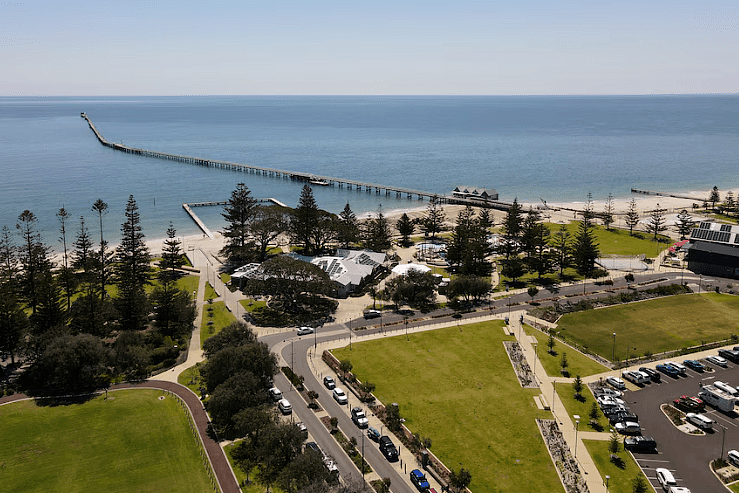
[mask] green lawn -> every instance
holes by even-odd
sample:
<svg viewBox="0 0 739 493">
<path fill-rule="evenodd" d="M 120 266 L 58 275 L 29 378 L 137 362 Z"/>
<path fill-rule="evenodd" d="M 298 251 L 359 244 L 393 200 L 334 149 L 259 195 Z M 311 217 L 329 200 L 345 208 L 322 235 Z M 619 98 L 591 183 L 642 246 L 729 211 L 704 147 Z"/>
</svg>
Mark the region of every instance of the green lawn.
<svg viewBox="0 0 739 493">
<path fill-rule="evenodd" d="M 561 367 L 560 365 L 563 352 L 567 354 L 568 368 L 570 375 L 574 378 L 577 374 L 583 377 L 608 371 L 609 369 L 598 363 L 589 357 L 573 349 L 566 346 L 555 338 L 555 345 L 553 349 L 553 354 L 548 352 L 547 344 L 549 336 L 540 331 L 525 324 L 525 330 L 527 334 L 535 336 L 538 342 L 537 351 L 539 358 L 539 362 L 543 367 L 547 374 L 551 376 L 561 376 Z"/>
<path fill-rule="evenodd" d="M 608 231 L 602 226 L 596 225 L 594 232 L 596 241 L 602 255 L 635 255 L 644 254 L 649 258 L 656 257 L 657 253 L 668 247 L 673 242 L 667 236 L 659 235 L 660 241 L 659 243 L 652 240 L 652 236 L 642 232 L 635 232 L 635 236 L 630 236 L 628 230 L 614 229 Z M 573 237 L 577 232 L 579 221 L 567 223 L 567 229 Z M 549 229 L 551 234 L 557 233 L 561 225 L 550 223 L 545 223 Z"/>
<path fill-rule="evenodd" d="M 627 346 L 631 355 L 637 354 L 641 355 L 648 351 L 654 353 L 697 345 L 701 343 L 726 339 L 739 332 L 739 296 L 711 293 L 698 295 L 681 295 L 593 310 L 568 314 L 560 319 L 558 329 L 562 334 L 606 358 L 611 359 L 614 346 L 612 333 L 616 332 L 615 355 L 618 360 L 625 359 Z"/>
<path fill-rule="evenodd" d="M 209 491 L 210 483 L 199 454 L 199 444 L 190 431 L 187 412 L 169 395 L 159 401 L 164 392 L 152 390 L 130 390 L 109 392 L 109 401 L 97 397 L 86 403 L 52 406 L 39 406 L 31 400 L 0 406 L 0 442 L 1 490 L 9 492 L 41 492 L 45 493 L 94 492 L 198 492 Z"/>
<path fill-rule="evenodd" d="M 515 339 L 503 334 L 503 322 L 493 321 L 453 327 L 413 334 L 407 342 L 405 335 L 370 341 L 333 351 L 338 359 L 350 359 L 359 378 L 376 384 L 376 396 L 385 403 L 397 402 L 410 430 L 433 440 L 432 450 L 448 467 L 459 469 L 460 465 L 472 472 L 471 489 L 476 492 L 564 491 L 535 422 L 535 417 L 552 417 L 550 412 L 537 410 L 533 398 L 540 390 L 520 388 L 501 341 Z"/>
<path fill-rule="evenodd" d="M 213 299 L 220 297 L 218 295 L 212 286 L 209 282 L 206 282 L 205 287 L 205 293 L 204 300 Z"/>
<path fill-rule="evenodd" d="M 608 451 L 609 441 L 591 440 L 582 440 L 586 447 L 603 479 L 604 483 L 606 475 L 610 476 L 608 493 L 630 493 L 633 491 L 631 482 L 638 474 L 642 474 L 640 470 L 629 453 L 623 450 L 623 439 L 621 442 L 621 450 L 618 455 L 622 461 L 623 468 L 618 467 L 617 465 L 610 461 L 610 455 Z M 652 487 L 648 487 L 649 491 L 652 491 Z"/>
<path fill-rule="evenodd" d="M 196 395 L 200 396 L 200 387 L 204 387 L 205 383 L 200 374 L 200 369 L 201 363 L 195 363 L 197 364 L 184 370 L 178 377 L 178 383 L 191 389 Z"/>
<path fill-rule="evenodd" d="M 205 303 L 203 313 L 200 334 L 201 347 L 206 340 L 217 333 L 225 327 L 236 321 L 236 317 L 226 308 L 225 302 L 221 301 L 210 304 Z M 209 317 L 209 308 L 212 308 L 213 318 Z M 208 325 L 209 320 L 213 322 L 213 325 Z"/>
<path fill-rule="evenodd" d="M 732 492 L 739 493 L 739 481 L 737 481 L 728 486 L 728 487 Z"/>
<path fill-rule="evenodd" d="M 221 274 L 220 275 L 221 281 L 226 285 L 228 285 L 231 279 L 231 276 L 228 274 L 223 273 Z"/>
<path fill-rule="evenodd" d="M 263 300 L 244 299 L 239 301 L 241 305 L 247 312 L 251 312 L 259 308 L 267 306 L 267 302 Z"/>
</svg>

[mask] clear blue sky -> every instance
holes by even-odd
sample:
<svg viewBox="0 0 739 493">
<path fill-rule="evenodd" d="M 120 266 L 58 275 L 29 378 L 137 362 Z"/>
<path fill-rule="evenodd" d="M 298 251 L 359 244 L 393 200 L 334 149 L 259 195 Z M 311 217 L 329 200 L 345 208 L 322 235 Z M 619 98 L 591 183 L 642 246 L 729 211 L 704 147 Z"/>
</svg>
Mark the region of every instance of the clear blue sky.
<svg viewBox="0 0 739 493">
<path fill-rule="evenodd" d="M 44 95 L 389 94 L 657 94 L 736 93 L 739 89 L 739 1 L 587 0 L 580 1 L 534 0 L 465 2 L 401 1 L 352 2 L 256 0 L 230 1 L 82 1 L 18 1 L 0 2 L 0 96 Z"/>
</svg>

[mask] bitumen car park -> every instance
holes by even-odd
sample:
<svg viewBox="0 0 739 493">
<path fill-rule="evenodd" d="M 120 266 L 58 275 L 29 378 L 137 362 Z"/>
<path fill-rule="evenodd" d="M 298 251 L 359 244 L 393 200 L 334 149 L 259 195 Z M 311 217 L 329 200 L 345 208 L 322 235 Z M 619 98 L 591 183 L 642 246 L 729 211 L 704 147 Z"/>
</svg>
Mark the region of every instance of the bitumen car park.
<svg viewBox="0 0 739 493">
<path fill-rule="evenodd" d="M 653 438 L 656 444 L 656 450 L 648 450 L 650 443 L 642 443 L 643 439 L 638 436 L 625 438 L 626 444 L 656 491 L 663 491 L 657 476 L 657 468 L 667 469 L 674 476 L 678 487 L 686 487 L 693 491 L 727 491 L 709 468 L 709 462 L 719 456 L 724 449 L 724 459 L 730 458 L 725 454 L 732 449 L 739 449 L 739 413 L 733 411 L 726 413 L 707 405 L 701 414 L 713 422 L 713 429 L 708 429 L 705 423 L 705 435 L 688 434 L 678 429 L 661 411 L 660 405 L 674 402 L 682 396 L 696 396 L 703 385 L 712 385 L 718 380 L 733 385 L 739 384 L 739 366 L 733 362 L 728 362 L 725 368 L 720 361 L 712 361 L 707 358 L 698 361 L 705 367 L 703 372 L 688 368 L 684 375 L 677 374 L 672 378 L 648 382 L 636 391 L 627 390 L 622 398 L 632 413 L 638 415 L 642 434 Z"/>
</svg>

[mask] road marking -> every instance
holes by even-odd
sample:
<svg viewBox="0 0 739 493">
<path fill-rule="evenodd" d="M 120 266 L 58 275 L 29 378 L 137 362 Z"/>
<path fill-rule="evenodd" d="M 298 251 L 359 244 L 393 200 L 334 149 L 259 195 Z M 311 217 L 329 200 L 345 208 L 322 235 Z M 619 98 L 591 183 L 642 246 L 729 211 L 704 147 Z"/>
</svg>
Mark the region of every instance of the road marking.
<svg viewBox="0 0 739 493">
<path fill-rule="evenodd" d="M 707 377 L 700 380 L 710 380 L 715 378 L 715 376 L 709 376 L 711 377 Z"/>
<path fill-rule="evenodd" d="M 670 463 L 668 462 L 671 462 L 667 460 L 649 459 L 645 459 L 637 458 L 638 461 L 649 462 Z"/>
<path fill-rule="evenodd" d="M 710 411 L 706 413 L 703 414 L 709 414 L 726 422 L 732 426 L 737 427 L 738 425 L 731 420 L 725 417 L 716 411 Z"/>
</svg>

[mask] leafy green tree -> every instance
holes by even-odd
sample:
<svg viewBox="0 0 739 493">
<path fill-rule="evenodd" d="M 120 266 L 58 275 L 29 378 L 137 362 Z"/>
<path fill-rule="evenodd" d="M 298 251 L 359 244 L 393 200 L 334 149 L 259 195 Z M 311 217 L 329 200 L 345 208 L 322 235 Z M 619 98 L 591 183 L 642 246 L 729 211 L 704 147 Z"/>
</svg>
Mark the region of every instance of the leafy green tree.
<svg viewBox="0 0 739 493">
<path fill-rule="evenodd" d="M 651 212 L 649 221 L 647 225 L 647 230 L 649 233 L 653 233 L 653 238 L 656 242 L 658 235 L 667 229 L 665 215 L 666 211 L 663 207 L 662 209 L 658 203 L 655 209 Z"/>
<path fill-rule="evenodd" d="M 446 288 L 446 296 L 451 299 L 461 297 L 466 301 L 473 299 L 478 300 L 486 296 L 491 291 L 492 287 L 489 278 L 471 275 L 460 275 L 455 277 L 451 280 Z"/>
<path fill-rule="evenodd" d="M 246 484 L 250 483 L 249 474 L 259 464 L 257 454 L 253 440 L 246 438 L 238 443 L 231 451 L 231 456 L 236 466 L 246 474 Z"/>
<path fill-rule="evenodd" d="M 210 356 L 205 364 L 201 366 L 201 373 L 208 391 L 211 392 L 237 372 L 246 372 L 252 375 L 256 380 L 255 385 L 265 390 L 269 387 L 270 381 L 277 371 L 277 364 L 276 357 L 263 342 L 253 342 L 236 347 L 227 347 Z M 262 402 L 261 398 L 254 401 L 258 404 Z"/>
<path fill-rule="evenodd" d="M 43 262 L 37 274 L 38 283 L 37 288 L 37 306 L 36 311 L 31 314 L 29 318 L 32 324 L 35 334 L 39 335 L 47 333 L 50 329 L 65 326 L 67 319 L 67 311 L 63 308 L 62 301 L 62 291 L 57 277 L 55 277 L 52 271 L 50 262 Z"/>
<path fill-rule="evenodd" d="M 440 204 L 439 198 L 435 196 L 430 199 L 424 215 L 419 222 L 421 229 L 425 235 L 430 235 L 432 240 L 435 239 L 436 234 L 443 231 L 443 224 L 446 218 L 444 211 Z"/>
<path fill-rule="evenodd" d="M 522 235 L 523 213 L 522 208 L 515 197 L 514 200 L 506 214 L 502 225 L 503 229 L 503 237 L 508 241 L 518 241 Z"/>
<path fill-rule="evenodd" d="M 470 472 L 464 468 L 460 468 L 459 472 L 452 470 L 449 477 L 449 484 L 453 491 L 457 493 L 461 493 L 465 491 L 470 485 L 472 480 L 472 476 Z"/>
<path fill-rule="evenodd" d="M 168 282 L 154 288 L 149 299 L 154 305 L 154 325 L 164 337 L 170 337 L 175 340 L 187 335 L 192 331 L 196 313 L 195 305 L 189 292 L 179 288 L 172 282 Z"/>
<path fill-rule="evenodd" d="M 146 341 L 143 333 L 132 331 L 125 331 L 120 333 L 113 344 L 112 354 L 113 360 L 113 364 L 116 374 L 121 375 L 128 379 L 135 380 L 141 380 L 146 379 L 149 375 L 149 367 L 151 360 L 151 350 Z"/>
<path fill-rule="evenodd" d="M 399 219 L 396 223 L 396 228 L 401 236 L 401 242 L 403 246 L 409 246 L 411 243 L 410 236 L 414 233 L 415 229 L 415 224 L 405 212 Z"/>
<path fill-rule="evenodd" d="M 510 258 L 500 260 L 500 262 L 502 265 L 501 273 L 506 277 L 510 278 L 513 282 L 517 281 L 519 277 L 523 276 L 526 272 L 524 262 L 518 255 L 510 256 Z"/>
<path fill-rule="evenodd" d="M 299 454 L 286 464 L 277 477 L 276 483 L 287 493 L 302 493 L 303 489 L 313 484 L 337 484 L 338 478 L 329 472 L 319 454 L 308 451 Z"/>
<path fill-rule="evenodd" d="M 632 198 L 629 203 L 629 206 L 625 216 L 625 222 L 629 229 L 629 234 L 633 236 L 633 231 L 635 227 L 639 224 L 640 218 L 636 203 L 636 199 Z"/>
<path fill-rule="evenodd" d="M 255 199 L 251 196 L 251 192 L 244 183 L 238 183 L 236 188 L 231 194 L 224 207 L 222 215 L 227 223 L 222 233 L 226 240 L 226 244 L 220 253 L 228 258 L 231 263 L 243 263 L 249 260 L 254 249 L 250 229 L 258 207 Z"/>
<path fill-rule="evenodd" d="M 216 334 L 207 339 L 203 344 L 203 348 L 206 357 L 210 357 L 222 349 L 233 347 L 237 347 L 256 342 L 256 335 L 245 323 L 236 321 L 231 323 Z"/>
<path fill-rule="evenodd" d="M 613 197 L 611 193 L 609 193 L 604 206 L 604 210 L 601 215 L 601 219 L 606 229 L 610 231 L 610 226 L 614 221 L 614 201 Z"/>
<path fill-rule="evenodd" d="M 708 200 L 708 201 L 712 203 L 712 208 L 715 208 L 715 204 L 720 201 L 720 196 L 719 191 L 717 186 L 714 186 L 710 193 Z"/>
<path fill-rule="evenodd" d="M 562 352 L 562 353 L 560 361 L 561 372 L 565 375 L 568 371 L 567 369 L 569 365 L 566 352 Z"/>
<path fill-rule="evenodd" d="M 578 273 L 585 276 L 589 275 L 595 269 L 595 262 L 599 255 L 599 249 L 593 231 L 592 219 L 593 215 L 592 206 L 592 202 L 589 197 L 586 207 L 583 211 L 583 219 L 579 224 L 577 232 L 574 239 L 573 252 L 574 262 Z"/>
<path fill-rule="evenodd" d="M 581 394 L 584 387 L 584 385 L 581 376 L 577 374 L 572 384 L 572 387 L 576 398 L 581 398 Z M 564 352 L 563 355 L 565 354 Z"/>
<path fill-rule="evenodd" d="M 235 436 L 236 426 L 234 420 L 235 416 L 242 410 L 246 408 L 259 406 L 267 403 L 269 398 L 265 387 L 253 373 L 242 370 L 232 374 L 212 391 L 206 405 L 213 422 L 220 434 L 231 438 Z"/>
<path fill-rule="evenodd" d="M 532 303 L 533 303 L 535 296 L 538 294 L 539 290 L 536 286 L 530 286 L 527 290 L 528 295 L 531 297 Z"/>
<path fill-rule="evenodd" d="M 554 354 L 554 348 L 556 345 L 556 341 L 554 337 L 554 332 L 550 328 L 547 344 L 548 351 L 550 354 Z"/>
<path fill-rule="evenodd" d="M 422 309 L 430 308 L 435 302 L 435 280 L 430 272 L 422 273 L 416 270 L 410 270 L 406 274 L 398 276 L 386 282 L 385 293 L 386 299 L 392 300 L 398 307 L 404 304 Z"/>
<path fill-rule="evenodd" d="M 593 426 L 597 424 L 600 416 L 600 410 L 596 401 L 593 401 L 593 402 L 590 408 L 588 416 L 590 421 L 591 426 Z"/>
<path fill-rule="evenodd" d="M 724 205 L 728 213 L 734 212 L 734 211 L 736 207 L 736 203 L 734 199 L 734 196 L 732 191 L 728 191 L 725 196 L 725 198 Z"/>
<path fill-rule="evenodd" d="M 285 469 L 301 454 L 304 438 L 302 432 L 295 426 L 289 423 L 282 423 L 267 429 L 257 446 L 257 456 L 259 461 L 257 477 L 267 488 L 276 483 Z"/>
<path fill-rule="evenodd" d="M 677 222 L 675 227 L 680 236 L 681 241 L 691 234 L 691 232 L 695 225 L 695 222 L 692 217 L 687 210 L 683 209 L 677 216 Z"/>
<path fill-rule="evenodd" d="M 363 241 L 365 248 L 374 251 L 382 252 L 392 248 L 390 225 L 383 212 L 382 206 L 380 205 L 375 216 L 371 217 L 365 224 Z"/>
<path fill-rule="evenodd" d="M 618 455 L 620 451 L 621 440 L 618 434 L 615 429 L 611 431 L 611 435 L 609 441 L 608 449 L 610 456 L 611 461 L 614 461 L 618 459 Z"/>
<path fill-rule="evenodd" d="M 120 316 L 119 322 L 122 330 L 139 330 L 145 327 L 148 321 L 149 305 L 145 291 L 145 286 L 151 283 L 152 268 L 149 264 L 150 260 L 150 255 L 140 223 L 140 216 L 135 199 L 131 195 L 127 203 L 125 215 L 126 219 L 121 228 L 122 233 L 121 242 L 116 251 L 116 263 L 114 269 L 115 281 L 118 287 L 118 296 L 116 300 L 116 306 Z"/>
<path fill-rule="evenodd" d="M 353 365 L 350 360 L 346 359 L 340 361 L 340 369 L 344 375 L 345 375 L 352 371 L 353 367 Z"/>
<path fill-rule="evenodd" d="M 268 246 L 282 234 L 286 232 L 289 226 L 290 218 L 290 214 L 289 209 L 276 205 L 257 207 L 254 219 L 251 225 L 251 234 L 258 253 L 258 259 L 261 263 L 266 259 Z"/>
<path fill-rule="evenodd" d="M 352 210 L 348 202 L 339 216 L 338 228 L 337 235 L 337 239 L 343 248 L 348 248 L 352 244 L 360 241 L 360 229 L 358 220 L 355 214 Z"/>
<path fill-rule="evenodd" d="M 632 480 L 632 493 L 645 493 L 649 490 L 649 486 L 643 474 L 640 471 Z"/>
</svg>

